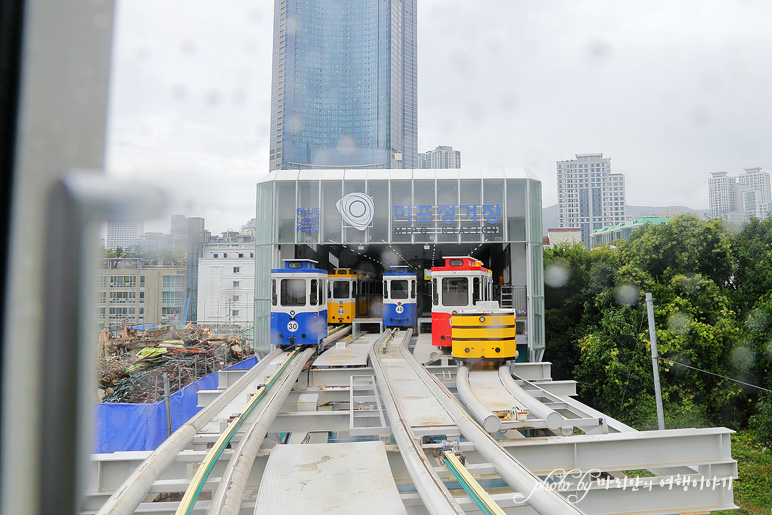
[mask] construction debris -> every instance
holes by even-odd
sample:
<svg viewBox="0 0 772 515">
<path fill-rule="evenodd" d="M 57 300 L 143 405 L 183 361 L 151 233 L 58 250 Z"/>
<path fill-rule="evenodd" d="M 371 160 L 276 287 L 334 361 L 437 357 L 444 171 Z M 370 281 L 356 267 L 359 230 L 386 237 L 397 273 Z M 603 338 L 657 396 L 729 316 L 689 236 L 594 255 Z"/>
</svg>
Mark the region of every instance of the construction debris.
<svg viewBox="0 0 772 515">
<path fill-rule="evenodd" d="M 254 353 L 243 337 L 228 335 L 215 335 L 210 328 L 189 326 L 179 330 L 172 326 L 153 329 L 146 327 L 141 330 L 126 327 L 113 339 L 107 330 L 100 334 L 99 355 L 98 402 L 144 403 L 162 400 L 165 396 L 163 374 L 168 374 L 171 394 L 204 376 L 248 358 Z"/>
</svg>

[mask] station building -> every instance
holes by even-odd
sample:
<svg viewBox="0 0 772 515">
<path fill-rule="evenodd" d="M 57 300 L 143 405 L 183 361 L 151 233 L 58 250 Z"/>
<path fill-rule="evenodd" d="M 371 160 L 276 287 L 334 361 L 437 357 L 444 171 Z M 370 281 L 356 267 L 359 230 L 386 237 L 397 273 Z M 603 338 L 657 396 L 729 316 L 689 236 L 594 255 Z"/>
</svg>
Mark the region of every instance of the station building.
<svg viewBox="0 0 772 515">
<path fill-rule="evenodd" d="M 393 265 L 408 264 L 422 280 L 418 302 L 419 317 L 429 317 L 431 312 L 430 268 L 443 265 L 443 256 L 474 256 L 492 271 L 497 296 L 518 312 L 518 349 L 522 360 L 541 361 L 544 350 L 542 203 L 541 183 L 532 171 L 525 169 L 502 169 L 486 170 L 462 168 L 458 169 L 335 169 L 275 170 L 258 182 L 256 207 L 255 294 L 255 346 L 258 351 L 268 351 L 270 320 L 270 269 L 280 267 L 282 259 L 299 258 L 315 259 L 321 269 L 350 268 L 381 274 Z"/>
</svg>

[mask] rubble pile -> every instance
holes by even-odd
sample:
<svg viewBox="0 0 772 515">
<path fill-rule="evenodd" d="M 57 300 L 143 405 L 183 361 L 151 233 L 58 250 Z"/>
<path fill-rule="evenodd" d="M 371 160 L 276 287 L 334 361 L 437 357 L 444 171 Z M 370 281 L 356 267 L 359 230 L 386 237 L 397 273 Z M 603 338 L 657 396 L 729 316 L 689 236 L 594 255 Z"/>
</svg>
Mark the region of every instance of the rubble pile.
<svg viewBox="0 0 772 515">
<path fill-rule="evenodd" d="M 204 376 L 250 357 L 254 353 L 243 337 L 224 335 L 214 335 L 210 329 L 194 327 L 189 323 L 186 328 L 178 330 L 173 327 L 155 329 L 135 330 L 127 327 L 115 338 L 111 338 L 109 332 L 103 331 L 100 337 L 98 385 L 97 397 L 99 402 L 145 403 L 163 400 L 165 393 L 164 373 L 168 378 L 169 395 Z"/>
</svg>

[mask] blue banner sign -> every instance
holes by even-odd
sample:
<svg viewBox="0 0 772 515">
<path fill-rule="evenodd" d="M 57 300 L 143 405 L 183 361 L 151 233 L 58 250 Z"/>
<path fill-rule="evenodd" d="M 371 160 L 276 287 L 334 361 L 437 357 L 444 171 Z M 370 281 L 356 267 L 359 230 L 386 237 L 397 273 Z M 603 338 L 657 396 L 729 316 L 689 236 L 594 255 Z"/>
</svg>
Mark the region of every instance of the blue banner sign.
<svg viewBox="0 0 772 515">
<path fill-rule="evenodd" d="M 481 222 L 493 225 L 498 223 L 501 212 L 500 204 L 484 205 L 433 205 L 393 206 L 393 222 L 405 222 L 409 224 L 418 223 L 431 223 L 437 220 L 446 225 L 451 225 L 457 221 L 477 223 Z"/>
</svg>

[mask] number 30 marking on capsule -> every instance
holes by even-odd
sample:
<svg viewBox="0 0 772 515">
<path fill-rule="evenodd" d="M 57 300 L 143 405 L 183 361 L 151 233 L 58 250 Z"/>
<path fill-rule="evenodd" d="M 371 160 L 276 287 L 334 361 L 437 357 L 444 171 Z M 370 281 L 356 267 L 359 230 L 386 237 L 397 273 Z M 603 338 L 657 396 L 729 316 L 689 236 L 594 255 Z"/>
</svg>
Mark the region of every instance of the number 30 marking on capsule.
<svg viewBox="0 0 772 515">
<path fill-rule="evenodd" d="M 298 330 L 299 326 L 299 324 L 295 321 L 289 321 L 287 325 L 287 330 L 291 332 L 294 332 Z"/>
</svg>

